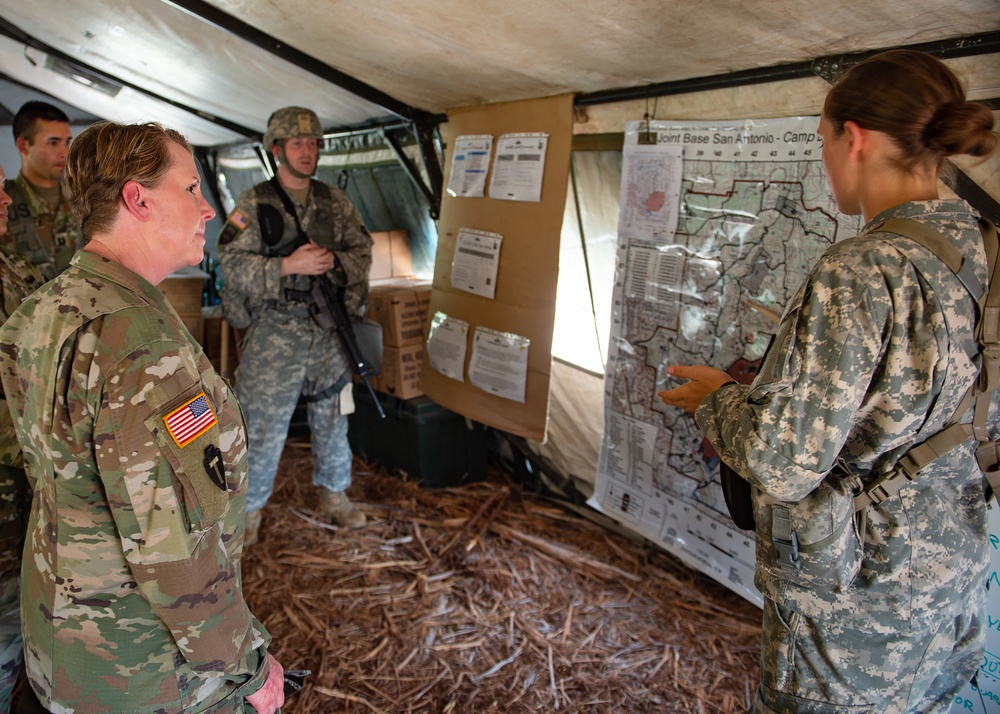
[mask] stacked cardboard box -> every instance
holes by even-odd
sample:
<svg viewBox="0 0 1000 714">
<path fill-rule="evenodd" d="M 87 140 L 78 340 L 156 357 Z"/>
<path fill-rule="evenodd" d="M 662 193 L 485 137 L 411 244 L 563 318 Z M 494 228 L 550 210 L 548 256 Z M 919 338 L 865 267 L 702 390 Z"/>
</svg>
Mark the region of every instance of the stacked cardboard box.
<svg viewBox="0 0 1000 714">
<path fill-rule="evenodd" d="M 382 373 L 373 381 L 373 387 L 378 391 L 403 399 L 408 399 L 422 395 L 422 391 L 417 387 L 422 363 L 423 348 L 428 322 L 428 312 L 432 282 L 413 278 L 404 278 L 381 281 L 373 281 L 370 288 L 368 317 L 383 326 L 383 352 Z"/>
<path fill-rule="evenodd" d="M 188 268 L 170 275 L 157 286 L 182 320 L 194 338 L 200 343 L 204 344 L 204 323 L 202 315 L 203 293 L 205 281 L 209 276 L 206 272 L 196 268 Z"/>
</svg>

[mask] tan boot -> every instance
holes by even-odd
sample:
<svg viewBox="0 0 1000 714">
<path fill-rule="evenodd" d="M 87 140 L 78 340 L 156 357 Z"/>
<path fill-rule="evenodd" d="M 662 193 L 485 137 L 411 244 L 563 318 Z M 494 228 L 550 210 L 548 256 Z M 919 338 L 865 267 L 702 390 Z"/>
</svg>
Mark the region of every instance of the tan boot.
<svg viewBox="0 0 1000 714">
<path fill-rule="evenodd" d="M 257 510 L 246 513 L 246 524 L 244 542 L 244 548 L 253 545 L 258 541 L 260 528 L 262 519 L 262 510 Z"/>
<path fill-rule="evenodd" d="M 340 526 L 349 529 L 358 529 L 364 527 L 366 523 L 366 516 L 355 508 L 343 491 L 334 492 L 324 488 L 320 492 L 318 511 L 322 514 L 332 519 Z"/>
</svg>

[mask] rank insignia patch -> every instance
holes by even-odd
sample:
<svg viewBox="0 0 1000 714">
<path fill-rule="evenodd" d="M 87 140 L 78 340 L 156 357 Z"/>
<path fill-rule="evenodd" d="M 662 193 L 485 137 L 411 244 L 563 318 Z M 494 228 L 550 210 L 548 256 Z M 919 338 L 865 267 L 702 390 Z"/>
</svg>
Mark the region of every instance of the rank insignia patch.
<svg viewBox="0 0 1000 714">
<path fill-rule="evenodd" d="M 169 433 L 179 447 L 184 447 L 217 423 L 217 419 L 203 392 L 163 418 Z"/>
</svg>

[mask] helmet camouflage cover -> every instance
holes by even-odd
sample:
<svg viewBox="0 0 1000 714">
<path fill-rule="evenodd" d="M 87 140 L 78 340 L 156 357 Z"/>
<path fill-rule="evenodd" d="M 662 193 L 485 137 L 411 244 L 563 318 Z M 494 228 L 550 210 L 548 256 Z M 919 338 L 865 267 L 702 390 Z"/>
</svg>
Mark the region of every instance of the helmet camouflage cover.
<svg viewBox="0 0 1000 714">
<path fill-rule="evenodd" d="M 263 141 L 264 148 L 269 151 L 275 140 L 282 139 L 300 137 L 322 139 L 323 131 L 317 114 L 308 108 L 293 106 L 277 109 L 269 118 Z"/>
</svg>

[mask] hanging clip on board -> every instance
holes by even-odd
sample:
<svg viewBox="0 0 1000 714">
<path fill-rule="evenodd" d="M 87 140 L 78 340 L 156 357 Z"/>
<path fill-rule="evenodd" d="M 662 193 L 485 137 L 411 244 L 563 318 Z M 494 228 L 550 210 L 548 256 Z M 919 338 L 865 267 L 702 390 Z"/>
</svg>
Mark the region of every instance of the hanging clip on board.
<svg viewBox="0 0 1000 714">
<path fill-rule="evenodd" d="M 652 115 L 649 110 L 649 97 L 647 93 L 646 100 L 646 111 L 644 114 L 643 120 L 640 125 L 640 130 L 638 136 L 638 145 L 653 145 L 657 144 L 657 137 L 656 132 L 651 130 L 651 121 L 655 121 L 656 99 L 654 99 L 653 111 Z"/>
</svg>

